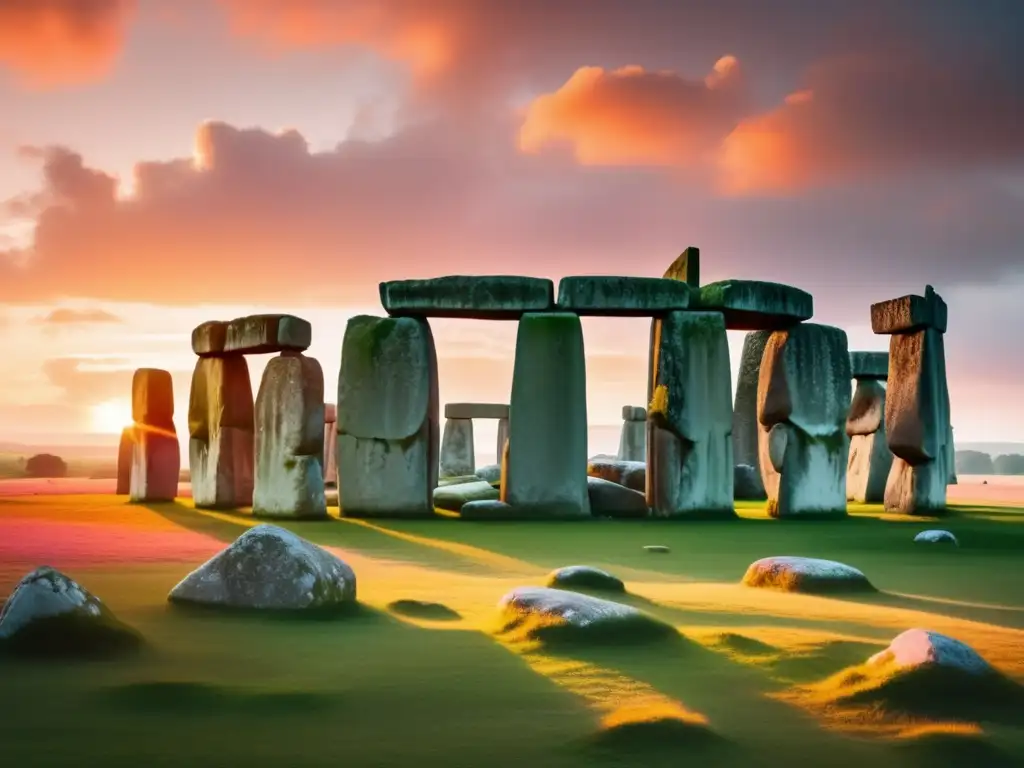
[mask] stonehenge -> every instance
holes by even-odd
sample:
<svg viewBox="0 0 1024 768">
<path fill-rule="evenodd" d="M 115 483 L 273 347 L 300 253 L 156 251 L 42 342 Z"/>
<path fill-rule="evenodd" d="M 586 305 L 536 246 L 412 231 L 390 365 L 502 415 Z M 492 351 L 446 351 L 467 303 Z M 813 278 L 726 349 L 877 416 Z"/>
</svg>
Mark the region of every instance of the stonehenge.
<svg viewBox="0 0 1024 768">
<path fill-rule="evenodd" d="M 493 419 L 498 421 L 498 431 L 495 456 L 500 461 L 509 432 L 509 404 L 473 403 L 448 403 L 445 407 L 445 423 L 442 435 L 440 477 L 457 477 L 475 474 L 476 466 L 473 423 L 475 419 Z"/>
<path fill-rule="evenodd" d="M 846 424 L 846 432 L 850 439 L 850 447 L 847 474 L 847 500 L 865 503 L 881 503 L 884 498 L 886 483 L 894 457 L 887 444 L 885 428 L 885 409 L 886 391 L 882 383 L 888 378 L 889 357 L 887 352 L 850 352 L 852 377 L 857 381 Z"/>
<path fill-rule="evenodd" d="M 180 472 L 180 449 L 173 419 L 174 411 L 172 374 L 165 370 L 142 368 L 135 371 L 132 383 L 132 401 L 131 454 L 129 488 L 129 499 L 134 502 L 165 502 L 175 500 Z"/>
<path fill-rule="evenodd" d="M 895 457 L 888 477 L 884 495 L 885 510 L 914 515 L 930 515 L 945 511 L 947 485 L 953 476 L 949 397 L 947 384 L 943 336 L 947 326 L 947 306 L 929 284 L 922 295 L 909 295 L 871 305 L 872 332 L 890 337 L 885 424 L 888 445 Z"/>
</svg>

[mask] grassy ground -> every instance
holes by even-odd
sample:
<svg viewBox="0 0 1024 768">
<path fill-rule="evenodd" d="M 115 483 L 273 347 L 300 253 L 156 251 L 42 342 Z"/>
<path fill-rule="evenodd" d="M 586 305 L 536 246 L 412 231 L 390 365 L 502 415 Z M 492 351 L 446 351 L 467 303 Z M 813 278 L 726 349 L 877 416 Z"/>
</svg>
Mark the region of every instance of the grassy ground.
<svg viewBox="0 0 1024 768">
<path fill-rule="evenodd" d="M 979 719 L 896 718 L 882 711 L 851 715 L 807 705 L 795 692 L 861 663 L 902 630 L 917 626 L 944 632 L 969 643 L 1012 679 L 1024 681 L 1024 509 L 964 506 L 940 524 L 960 537 L 960 549 L 913 545 L 912 536 L 935 522 L 888 518 L 872 508 L 859 508 L 844 522 L 798 523 L 767 520 L 752 504 L 732 523 L 607 522 L 551 524 L 334 520 L 285 526 L 343 556 L 358 573 L 361 612 L 338 620 L 302 621 L 189 613 L 167 607 L 166 594 L 179 579 L 254 523 L 249 516 L 198 512 L 186 504 L 131 506 L 118 497 L 0 498 L 0 595 L 43 558 L 76 578 L 146 637 L 151 647 L 139 657 L 114 662 L 56 663 L 0 662 L 4 710 L 0 731 L 5 766 L 421 766 L 720 766 L 1002 766 L 1024 762 L 1024 726 L 986 713 Z M 678 627 L 684 639 L 643 648 L 527 650 L 491 635 L 497 600 L 512 587 L 540 583 L 553 567 L 581 563 L 604 567 L 627 582 L 628 601 Z M 870 597 L 813 597 L 745 588 L 737 584 L 748 564 L 759 557 L 784 554 L 833 558 L 862 569 L 881 591 Z M 670 554 L 647 554 L 646 544 L 668 545 Z"/>
</svg>

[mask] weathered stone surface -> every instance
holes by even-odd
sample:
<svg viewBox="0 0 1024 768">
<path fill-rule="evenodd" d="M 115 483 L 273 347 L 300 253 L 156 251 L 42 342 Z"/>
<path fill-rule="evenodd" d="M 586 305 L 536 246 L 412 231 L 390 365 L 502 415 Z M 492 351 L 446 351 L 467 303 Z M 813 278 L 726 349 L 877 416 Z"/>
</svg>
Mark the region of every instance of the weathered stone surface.
<svg viewBox="0 0 1024 768">
<path fill-rule="evenodd" d="M 291 532 L 273 525 L 263 524 L 249 529 L 227 548 L 184 578 L 169 594 L 169 601 L 227 608 L 285 611 L 336 608 L 356 601 L 356 577 L 351 568 L 336 556 Z"/>
<path fill-rule="evenodd" d="M 436 488 L 433 495 L 434 505 L 441 509 L 450 511 L 459 512 L 466 503 L 476 501 L 499 501 L 499 491 L 488 482 L 483 480 L 478 480 L 473 482 L 465 482 Z"/>
<path fill-rule="evenodd" d="M 509 404 L 483 403 L 446 403 L 444 410 L 445 419 L 508 419 L 510 411 Z"/>
<path fill-rule="evenodd" d="M 123 428 L 119 442 L 117 460 L 117 470 L 116 495 L 128 495 L 130 491 L 131 472 L 134 438 L 134 425 Z"/>
<path fill-rule="evenodd" d="M 884 503 L 886 511 L 915 515 L 931 516 L 943 514 L 946 510 L 946 492 L 948 480 L 948 471 L 944 461 L 929 461 L 913 466 L 898 456 L 894 457 L 885 488 Z"/>
<path fill-rule="evenodd" d="M 872 435 L 884 426 L 884 419 L 886 392 L 885 388 L 879 381 L 867 379 L 859 379 L 857 384 L 847 417 L 846 428 L 847 435 L 851 437 L 858 435 Z"/>
<path fill-rule="evenodd" d="M 508 444 L 509 436 L 509 424 L 510 422 L 508 418 L 503 418 L 498 420 L 498 424 L 496 442 L 496 455 L 499 459 L 503 456 Z"/>
<path fill-rule="evenodd" d="M 548 575 L 545 586 L 550 588 L 571 590 L 584 589 L 609 592 L 622 593 L 626 591 L 624 583 L 620 579 L 605 571 L 595 567 L 583 565 L 573 565 L 557 569 Z"/>
<path fill-rule="evenodd" d="M 551 280 L 519 276 L 447 276 L 439 278 L 385 282 L 380 284 L 380 296 L 383 307 L 391 315 L 480 319 L 519 319 L 524 313 L 549 311 L 554 308 L 554 287 Z"/>
<path fill-rule="evenodd" d="M 477 500 L 467 502 L 459 509 L 461 518 L 465 520 L 508 520 L 521 519 L 525 516 L 517 512 L 511 505 L 499 500 Z"/>
<path fill-rule="evenodd" d="M 476 468 L 475 475 L 481 479 L 490 483 L 500 482 L 501 476 L 501 468 L 500 464 L 492 464 Z"/>
<path fill-rule="evenodd" d="M 742 497 L 736 490 L 736 498 L 756 500 L 766 498 L 760 468 L 758 446 L 757 393 L 761 365 L 764 349 L 771 335 L 771 331 L 754 331 L 745 335 L 737 379 L 733 413 L 733 440 L 734 462 L 739 466 L 746 465 L 754 468 L 755 472 L 748 490 L 744 489 Z"/>
<path fill-rule="evenodd" d="M 946 302 L 928 285 L 923 296 L 909 295 L 877 303 L 871 306 L 872 331 L 876 334 L 886 335 L 915 332 L 930 328 L 944 334 L 947 328 L 948 309 Z"/>
<path fill-rule="evenodd" d="M 475 468 L 474 431 L 473 421 L 469 419 L 448 418 L 445 423 L 441 442 L 440 469 L 440 477 L 451 477 L 472 474 Z"/>
<path fill-rule="evenodd" d="M 172 425 L 170 429 L 140 425 L 136 425 L 134 431 L 129 490 L 129 499 L 134 502 L 166 502 L 174 500 L 177 494 L 181 463 L 180 448 L 177 436 Z"/>
<path fill-rule="evenodd" d="M 247 363 L 243 356 L 232 355 L 223 357 L 203 357 L 198 360 L 192 379 L 189 409 L 189 452 L 192 495 L 196 508 L 226 509 L 251 506 L 254 478 L 254 404 Z"/>
<path fill-rule="evenodd" d="M 483 478 L 473 474 L 446 478 L 439 477 L 438 483 L 438 487 L 445 487 L 469 483 L 474 483 L 483 481 Z"/>
<path fill-rule="evenodd" d="M 132 384 L 132 418 L 135 423 L 164 428 L 173 428 L 174 403 L 173 396 L 173 384 L 171 374 L 166 370 L 142 368 L 135 371 Z"/>
<path fill-rule="evenodd" d="M 194 353 L 200 356 L 216 356 L 224 353 L 227 335 L 227 329 L 228 323 L 223 321 L 207 321 L 196 327 L 191 333 L 191 342 Z"/>
<path fill-rule="evenodd" d="M 888 447 L 884 427 L 877 432 L 867 435 L 851 436 L 847 474 L 847 500 L 863 503 L 883 503 L 887 481 L 894 458 Z"/>
<path fill-rule="evenodd" d="M 640 316 L 650 316 L 670 311 L 682 311 L 689 307 L 691 290 L 688 284 L 675 279 L 640 277 L 607 276 L 572 276 L 562 278 L 559 283 L 558 300 L 558 309 L 580 315 L 633 317 Z"/>
<path fill-rule="evenodd" d="M 515 507 L 539 510 L 552 517 L 582 517 L 590 514 L 587 484 L 587 418 L 585 361 L 582 330 L 579 317 L 568 313 L 531 314 L 523 315 L 518 331 L 510 410 L 510 434 L 516 438 L 509 441 L 509 467 L 501 499 Z"/>
<path fill-rule="evenodd" d="M 646 499 L 643 493 L 625 487 L 619 484 L 598 477 L 588 476 L 587 481 L 591 513 L 595 517 L 630 518 L 639 518 L 646 517 L 649 512 Z"/>
<path fill-rule="evenodd" d="M 647 502 L 656 517 L 697 516 L 730 517 L 734 515 L 733 500 L 732 409 L 730 360 L 725 325 L 721 314 L 712 312 L 677 312 L 668 314 L 658 321 L 656 354 L 654 358 L 655 390 L 648 411 L 648 463 Z"/>
<path fill-rule="evenodd" d="M 688 284 L 692 288 L 697 289 L 700 285 L 700 252 L 697 247 L 689 246 L 683 252 L 669 267 L 664 274 L 663 278 L 680 281 Z"/>
<path fill-rule="evenodd" d="M 253 514 L 260 517 L 307 519 L 327 517 L 322 459 L 324 427 L 324 380 L 321 366 L 316 359 L 297 354 L 272 358 L 265 368 L 255 405 L 255 453 Z"/>
<path fill-rule="evenodd" d="M 645 420 L 638 420 L 630 419 L 624 420 L 621 428 L 620 439 L 617 457 L 620 461 L 628 461 L 645 462 L 647 450 L 647 428 Z"/>
<path fill-rule="evenodd" d="M 101 600 L 67 576 L 48 566 L 35 569 L 20 580 L 0 611 L 0 650 L 21 654 L 61 654 L 102 653 L 132 649 L 141 644 L 141 638 L 137 633 L 120 622 Z"/>
<path fill-rule="evenodd" d="M 846 473 L 849 457 L 849 444 L 845 427 L 851 395 L 850 360 L 845 332 L 835 327 L 804 323 L 787 330 L 773 333 L 764 350 L 758 389 L 759 448 L 761 473 L 768 499 L 768 513 L 774 516 L 845 516 L 847 496 Z"/>
<path fill-rule="evenodd" d="M 256 354 L 289 351 L 305 351 L 312 343 L 312 327 L 308 321 L 291 315 L 253 315 L 232 320 L 227 325 L 224 349 L 224 353 L 245 354 Z"/>
<path fill-rule="evenodd" d="M 865 380 L 871 379 L 884 381 L 888 378 L 889 360 L 889 354 L 885 352 L 874 352 L 854 351 L 850 353 L 851 365 L 851 372 L 854 379 Z"/>
<path fill-rule="evenodd" d="M 744 464 L 737 464 L 734 468 L 734 498 L 737 500 L 758 501 L 767 499 L 760 473 L 755 467 Z"/>
<path fill-rule="evenodd" d="M 645 422 L 647 417 L 646 408 L 638 406 L 627 406 L 622 407 L 622 419 L 625 421 L 630 421 Z"/>
<path fill-rule="evenodd" d="M 859 591 L 874 591 L 874 587 L 860 570 L 845 564 L 833 561 L 806 557 L 777 556 L 760 559 L 749 566 L 743 578 L 743 584 L 753 587 L 763 587 L 808 593 Z"/>
<path fill-rule="evenodd" d="M 612 482 L 641 493 L 646 493 L 646 462 L 638 461 L 624 461 L 616 459 L 605 459 L 593 457 L 588 461 L 587 476 L 599 478 Z"/>
<path fill-rule="evenodd" d="M 723 313 L 728 330 L 744 330 L 748 331 L 777 330 L 789 328 L 813 316 L 813 298 L 809 293 L 791 286 L 768 282 L 740 280 L 728 280 L 702 286 L 698 294 L 691 299 L 691 308 Z"/>
<path fill-rule="evenodd" d="M 949 531 L 937 529 L 923 531 L 917 534 L 913 540 L 916 543 L 943 544 L 954 546 L 958 546 L 958 541 L 955 535 Z"/>
<path fill-rule="evenodd" d="M 434 516 L 433 493 L 438 481 L 440 433 L 436 349 L 428 322 L 413 318 L 383 318 L 359 316 L 350 319 L 344 339 L 338 397 L 337 451 L 339 495 L 342 514 L 349 517 Z"/>
<path fill-rule="evenodd" d="M 915 628 L 903 632 L 895 638 L 886 649 L 868 659 L 868 665 L 891 665 L 900 669 L 930 667 L 946 667 L 974 675 L 989 675 L 994 673 L 994 669 L 976 651 L 966 644 L 951 637 L 929 630 Z"/>
</svg>

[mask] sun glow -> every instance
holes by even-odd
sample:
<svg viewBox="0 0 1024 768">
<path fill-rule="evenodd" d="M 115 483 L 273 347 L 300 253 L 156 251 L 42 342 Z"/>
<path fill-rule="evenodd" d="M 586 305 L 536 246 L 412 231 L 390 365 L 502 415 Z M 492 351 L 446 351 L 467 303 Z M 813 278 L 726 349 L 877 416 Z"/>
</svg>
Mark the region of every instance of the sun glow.
<svg viewBox="0 0 1024 768">
<path fill-rule="evenodd" d="M 92 407 L 92 427 L 95 432 L 106 434 L 119 434 L 126 427 L 131 425 L 132 421 L 131 403 L 127 400 L 108 400 Z"/>
</svg>

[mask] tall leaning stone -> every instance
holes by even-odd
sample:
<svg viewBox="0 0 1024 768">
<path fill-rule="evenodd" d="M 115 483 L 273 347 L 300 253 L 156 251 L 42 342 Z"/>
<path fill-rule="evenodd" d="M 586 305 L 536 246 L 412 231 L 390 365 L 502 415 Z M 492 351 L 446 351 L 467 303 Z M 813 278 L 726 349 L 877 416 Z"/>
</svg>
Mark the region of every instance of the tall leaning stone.
<svg viewBox="0 0 1024 768">
<path fill-rule="evenodd" d="M 734 513 L 734 487 L 731 374 L 727 335 L 723 316 L 716 312 L 672 312 L 655 321 L 654 390 L 648 413 L 648 450 L 647 503 L 658 517 L 732 517 Z"/>
<path fill-rule="evenodd" d="M 848 447 L 846 423 L 851 395 L 851 369 L 846 333 L 840 329 L 819 324 L 803 323 L 788 330 L 773 332 L 765 347 L 758 387 L 759 454 L 762 476 L 768 497 L 768 513 L 776 517 L 806 517 L 841 516 L 846 515 Z"/>
<path fill-rule="evenodd" d="M 426 320 L 420 318 L 359 316 L 350 319 L 344 337 L 338 389 L 337 451 L 339 500 L 342 515 L 353 517 L 413 517 L 434 515 L 433 492 L 438 480 L 440 434 L 436 353 L 432 333 Z"/>
<path fill-rule="evenodd" d="M 241 354 L 222 357 L 200 357 L 192 377 L 189 410 L 189 457 L 193 499 L 197 508 L 230 509 L 250 506 L 252 502 L 254 477 L 254 406 L 248 364 Z"/>
<path fill-rule="evenodd" d="M 317 360 L 298 353 L 286 353 L 270 360 L 264 372 L 255 404 L 255 450 L 253 514 L 260 517 L 303 519 L 323 518 L 327 516 L 323 471 L 324 381 L 322 369 Z"/>
<path fill-rule="evenodd" d="M 571 313 L 526 313 L 519 322 L 510 407 L 510 431 L 508 467 L 503 476 L 503 500 L 524 511 L 552 517 L 584 517 L 590 514 L 587 474 L 587 421 L 585 356 L 580 317 Z"/>
<path fill-rule="evenodd" d="M 850 442 L 847 476 L 847 500 L 865 503 L 879 503 L 883 502 L 887 478 L 894 460 L 887 443 L 884 420 L 886 392 L 881 382 L 871 379 L 859 379 L 847 419 L 846 429 Z"/>
<path fill-rule="evenodd" d="M 172 377 L 168 371 L 156 369 L 139 369 L 134 374 L 132 388 L 132 408 L 134 424 L 132 429 L 129 495 L 131 502 L 154 502 L 171 501 L 176 497 L 180 470 L 180 450 L 173 420 L 174 409 Z"/>
<path fill-rule="evenodd" d="M 754 331 L 746 334 L 742 350 L 734 403 L 732 432 L 734 460 L 737 465 L 745 465 L 755 468 L 753 478 L 755 485 L 745 494 L 759 500 L 764 498 L 764 488 L 760 472 L 758 444 L 757 395 L 761 364 L 765 347 L 771 335 L 771 331 Z"/>
</svg>

